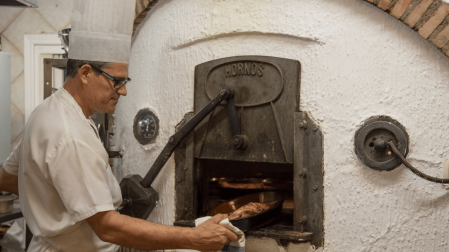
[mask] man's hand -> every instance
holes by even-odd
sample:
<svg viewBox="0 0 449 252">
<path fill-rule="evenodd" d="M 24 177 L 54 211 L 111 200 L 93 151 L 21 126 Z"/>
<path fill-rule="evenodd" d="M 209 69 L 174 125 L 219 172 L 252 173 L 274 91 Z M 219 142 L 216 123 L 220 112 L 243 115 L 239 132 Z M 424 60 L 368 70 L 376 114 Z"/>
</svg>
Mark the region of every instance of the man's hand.
<svg viewBox="0 0 449 252">
<path fill-rule="evenodd" d="M 193 229 L 193 236 L 191 240 L 195 248 L 196 249 L 202 251 L 217 251 L 223 248 L 223 246 L 231 241 L 235 241 L 238 239 L 237 235 L 228 229 L 218 224 L 219 222 L 228 217 L 228 215 L 224 214 L 218 214 Z"/>
</svg>

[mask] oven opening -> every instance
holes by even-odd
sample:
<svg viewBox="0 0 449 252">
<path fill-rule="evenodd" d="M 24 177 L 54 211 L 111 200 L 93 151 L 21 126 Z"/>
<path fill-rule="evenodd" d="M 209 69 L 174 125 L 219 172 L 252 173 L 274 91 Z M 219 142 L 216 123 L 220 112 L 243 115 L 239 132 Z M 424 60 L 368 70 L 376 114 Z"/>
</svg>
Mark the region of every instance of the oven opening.
<svg viewBox="0 0 449 252">
<path fill-rule="evenodd" d="M 263 218 L 250 218 L 259 214 L 252 215 L 247 218 L 236 218 L 235 220 L 247 219 L 251 228 L 244 230 L 247 237 L 261 238 L 265 237 L 275 239 L 284 244 L 291 243 L 314 242 L 313 230 L 298 230 L 298 225 L 294 220 L 303 215 L 302 207 L 294 199 L 305 192 L 295 192 L 295 168 L 293 164 L 253 162 L 194 158 L 194 164 L 193 181 L 197 182 L 190 184 L 194 187 L 185 186 L 177 188 L 178 203 L 184 203 L 185 208 L 177 207 L 177 220 L 174 224 L 180 226 L 188 226 L 193 227 L 195 218 L 216 214 L 217 207 L 235 199 L 258 194 L 274 194 L 282 196 L 283 202 L 280 211 Z M 190 198 L 189 191 L 194 194 Z M 181 166 L 178 170 L 184 171 Z M 184 183 L 178 180 L 180 185 Z"/>
<path fill-rule="evenodd" d="M 202 216 L 209 215 L 211 210 L 221 204 L 234 199 L 247 195 L 270 191 L 280 193 L 284 198 L 281 214 L 269 225 L 277 224 L 281 223 L 285 226 L 291 226 L 293 231 L 293 212 L 294 208 L 293 199 L 293 164 L 277 164 L 253 162 L 246 162 L 219 160 L 202 159 L 197 161 L 201 178 L 199 185 L 198 198 L 200 203 L 198 209 L 197 216 Z"/>
</svg>

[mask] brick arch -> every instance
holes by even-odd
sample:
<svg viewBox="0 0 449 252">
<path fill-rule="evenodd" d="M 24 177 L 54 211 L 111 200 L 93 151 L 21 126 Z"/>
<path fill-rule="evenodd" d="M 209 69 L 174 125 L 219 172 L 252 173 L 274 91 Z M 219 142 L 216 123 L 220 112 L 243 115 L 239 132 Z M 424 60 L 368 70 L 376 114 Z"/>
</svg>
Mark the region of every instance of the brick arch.
<svg viewBox="0 0 449 252">
<path fill-rule="evenodd" d="M 158 1 L 159 0 L 136 0 L 135 16 L 134 20 L 133 29 L 133 35 L 137 28 L 146 16 L 150 10 L 155 6 Z"/>
<path fill-rule="evenodd" d="M 395 18 L 401 21 L 406 25 L 418 33 L 422 37 L 428 41 L 448 57 L 449 57 L 449 5 L 439 0 L 364 0 L 370 3 L 388 13 Z"/>
<path fill-rule="evenodd" d="M 386 12 L 395 18 L 401 21 L 415 31 L 422 37 L 428 41 L 449 58 L 449 5 L 439 0 L 361 0 L 366 1 Z M 136 12 L 134 22 L 133 33 L 149 12 L 158 1 L 159 0 L 136 0 Z"/>
</svg>

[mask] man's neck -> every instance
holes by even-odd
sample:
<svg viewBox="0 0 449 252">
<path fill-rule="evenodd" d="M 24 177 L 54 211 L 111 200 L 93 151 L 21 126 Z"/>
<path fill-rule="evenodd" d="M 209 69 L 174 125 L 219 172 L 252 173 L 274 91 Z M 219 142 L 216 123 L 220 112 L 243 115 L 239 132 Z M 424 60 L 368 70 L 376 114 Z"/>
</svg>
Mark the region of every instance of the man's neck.
<svg viewBox="0 0 449 252">
<path fill-rule="evenodd" d="M 63 87 L 74 99 L 81 108 L 86 118 L 89 118 L 90 115 L 93 114 L 89 109 L 88 104 L 83 94 L 84 92 L 83 87 L 81 81 L 80 81 L 75 78 L 68 78 L 65 83 Z"/>
</svg>

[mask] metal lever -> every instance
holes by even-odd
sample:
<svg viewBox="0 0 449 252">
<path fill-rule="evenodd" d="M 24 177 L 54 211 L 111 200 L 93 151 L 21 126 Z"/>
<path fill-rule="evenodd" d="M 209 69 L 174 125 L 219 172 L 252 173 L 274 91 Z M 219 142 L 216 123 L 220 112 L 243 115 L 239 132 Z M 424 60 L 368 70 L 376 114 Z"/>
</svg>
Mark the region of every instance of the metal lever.
<svg viewBox="0 0 449 252">
<path fill-rule="evenodd" d="M 234 93 L 232 89 L 228 88 L 224 88 L 220 90 L 219 95 L 212 100 L 195 115 L 182 127 L 173 135 L 169 139 L 169 141 L 160 154 L 144 178 L 137 174 L 131 174 L 122 179 L 120 186 L 122 192 L 123 202 L 119 209 L 120 213 L 134 217 L 143 219 L 147 219 L 159 200 L 159 194 L 150 186 L 154 181 L 173 152 L 180 143 L 208 114 L 224 100 L 228 101 L 227 105 L 231 126 L 231 130 L 234 135 L 232 140 L 233 144 L 236 148 L 244 149 L 247 145 L 248 139 L 245 135 L 241 135 L 240 123 L 237 114 L 234 101 Z"/>
<path fill-rule="evenodd" d="M 234 146 L 242 149 L 246 147 L 248 142 L 248 138 L 241 134 L 240 122 L 237 115 L 237 111 L 235 107 L 234 98 L 234 91 L 229 88 L 222 88 L 216 97 L 206 105 L 173 135 L 169 139 L 169 141 L 157 158 L 141 183 L 142 187 L 149 188 L 169 158 L 176 148 L 187 135 L 217 106 L 224 100 L 227 100 L 227 105 L 231 126 L 232 133 L 234 134 L 232 141 Z"/>
<path fill-rule="evenodd" d="M 234 147 L 238 148 L 239 149 L 245 149 L 247 146 L 249 141 L 246 135 L 242 135 L 241 132 L 241 126 L 240 121 L 238 117 L 237 112 L 235 105 L 234 96 L 233 90 L 231 90 L 232 93 L 230 98 L 227 101 L 227 108 L 231 126 L 231 130 L 233 134 L 232 142 Z"/>
</svg>

